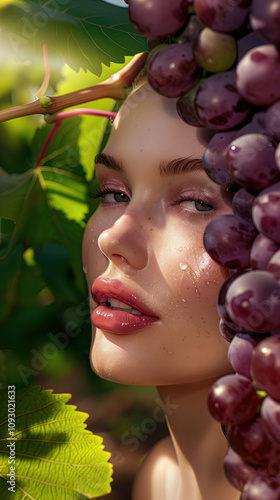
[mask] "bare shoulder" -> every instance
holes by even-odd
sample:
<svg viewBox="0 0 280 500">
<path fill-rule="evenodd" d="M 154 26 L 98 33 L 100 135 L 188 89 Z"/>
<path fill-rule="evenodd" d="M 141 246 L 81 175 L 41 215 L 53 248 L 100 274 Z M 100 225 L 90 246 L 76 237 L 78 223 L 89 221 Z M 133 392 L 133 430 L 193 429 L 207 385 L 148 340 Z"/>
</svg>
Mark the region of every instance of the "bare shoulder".
<svg viewBox="0 0 280 500">
<path fill-rule="evenodd" d="M 178 468 L 177 461 L 173 445 L 171 439 L 168 437 L 158 442 L 152 449 L 143 462 L 136 476 L 133 491 L 132 500 L 152 500 L 161 499 L 163 500 L 169 498 L 166 490 L 167 476 L 168 474 L 168 485 L 171 487 L 174 480 L 174 489 L 178 484 Z"/>
</svg>

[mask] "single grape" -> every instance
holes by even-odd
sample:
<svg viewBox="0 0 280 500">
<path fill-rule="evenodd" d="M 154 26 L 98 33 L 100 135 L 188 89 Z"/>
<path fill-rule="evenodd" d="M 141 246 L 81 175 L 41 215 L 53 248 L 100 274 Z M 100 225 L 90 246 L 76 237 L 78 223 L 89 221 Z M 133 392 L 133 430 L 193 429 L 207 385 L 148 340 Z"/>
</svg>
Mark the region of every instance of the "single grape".
<svg viewBox="0 0 280 500">
<path fill-rule="evenodd" d="M 222 319 L 220 319 L 219 326 L 219 330 L 222 336 L 227 342 L 231 342 L 236 334 L 236 331 L 226 325 L 225 321 Z"/>
<path fill-rule="evenodd" d="M 235 181 L 247 189 L 252 190 L 260 190 L 264 189 L 280 178 L 280 173 L 275 161 L 275 147 L 270 137 L 261 134 L 251 133 L 235 138 L 229 146 L 226 155 L 226 161 L 228 172 Z"/>
<path fill-rule="evenodd" d="M 261 232 L 256 238 L 253 243 L 250 256 L 252 269 L 265 270 L 269 270 L 268 265 L 270 260 L 273 256 L 279 249 L 279 245 L 278 245 L 272 240 L 268 238 L 264 235 Z"/>
<path fill-rule="evenodd" d="M 238 61 L 250 50 L 257 46 L 264 45 L 265 43 L 257 34 L 253 32 L 250 32 L 243 37 L 239 38 L 237 42 L 238 54 Z"/>
<path fill-rule="evenodd" d="M 268 188 L 260 192 L 260 194 L 255 199 L 252 212 L 254 224 L 257 229 L 269 238 L 276 242 L 280 244 L 280 220 L 279 216 L 280 210 L 280 182 L 274 184 Z"/>
<path fill-rule="evenodd" d="M 252 216 L 252 209 L 255 198 L 255 196 L 244 188 L 237 190 L 232 200 L 232 208 L 234 215 L 238 216 L 251 223 L 253 223 Z"/>
<path fill-rule="evenodd" d="M 262 469 L 258 467 L 250 465 L 244 462 L 241 457 L 230 448 L 229 448 L 225 456 L 224 461 L 224 472 L 227 479 L 231 485 L 239 491 L 242 491 L 247 481 L 256 475 L 259 474 Z"/>
<path fill-rule="evenodd" d="M 280 477 L 271 477 L 267 474 L 266 476 L 262 474 L 263 475 L 256 475 L 249 480 L 245 485 L 241 495 L 240 500 L 280 500 Z"/>
<path fill-rule="evenodd" d="M 280 249 L 276 252 L 275 252 L 268 263 L 267 269 L 274 277 L 276 279 L 279 281 L 280 281 Z"/>
<path fill-rule="evenodd" d="M 229 174 L 227 169 L 226 162 L 226 153 L 228 145 L 232 142 L 236 135 L 236 131 L 229 131 L 225 132 L 219 132 L 214 135 L 211 139 L 206 148 L 203 157 L 203 166 L 208 176 L 215 182 L 220 185 L 227 187 L 231 187 L 236 186 L 235 182 Z"/>
<path fill-rule="evenodd" d="M 194 0 L 194 5 L 197 15 L 204 25 L 209 27 L 216 31 L 223 32 L 231 32 L 241 27 L 244 23 L 247 17 L 251 0 Z"/>
<path fill-rule="evenodd" d="M 257 232 L 252 224 L 233 215 L 222 215 L 212 220 L 207 226 L 204 233 L 204 245 L 206 250 L 213 259 L 219 264 L 231 269 L 241 269 L 248 266 L 250 262 L 250 250 L 253 242 L 257 234 Z"/>
<path fill-rule="evenodd" d="M 270 462 L 274 462 L 280 459 L 280 451 L 279 446 L 272 442 L 267 436 L 264 430 L 261 418 L 259 417 L 255 417 L 249 421 L 239 425 L 229 426 L 227 430 L 227 437 L 230 447 L 247 463 L 254 465 L 264 466 Z"/>
<path fill-rule="evenodd" d="M 280 88 L 279 84 L 280 74 L 280 54 L 274 45 L 268 44 L 264 45 L 253 49 L 246 53 L 237 65 L 235 78 L 237 88 L 241 96 L 252 105 L 259 106 L 268 106 L 280 99 Z"/>
<path fill-rule="evenodd" d="M 267 129 L 271 136 L 272 136 L 279 141 L 280 141 L 280 100 L 270 106 L 266 112 L 265 117 L 265 124 Z M 278 163 L 278 167 L 280 167 L 280 163 Z"/>
<path fill-rule="evenodd" d="M 159 39 L 167 37 L 174 34 L 182 28 L 188 17 L 188 4 L 187 0 L 165 0 L 129 0 L 128 12 L 131 24 L 140 34 L 147 38 L 154 39 Z"/>
<path fill-rule="evenodd" d="M 178 113 L 181 119 L 190 125 L 196 127 L 202 127 L 202 123 L 199 119 L 196 111 L 195 102 L 195 98 L 197 90 L 201 84 L 203 80 L 201 79 L 192 89 L 178 99 L 176 105 Z"/>
<path fill-rule="evenodd" d="M 196 15 L 191 15 L 185 28 L 178 36 L 177 39 L 182 42 L 191 44 L 192 47 L 194 43 L 201 30 L 205 27 L 204 26 Z"/>
<path fill-rule="evenodd" d="M 251 271 L 243 275 L 237 276 L 228 289 L 226 296 L 225 303 L 226 309 L 232 321 L 249 331 L 253 331 L 259 333 L 267 333 L 278 326 L 280 323 L 280 285 L 276 279 L 267 271 Z"/>
<path fill-rule="evenodd" d="M 251 7 L 250 16 L 250 22 L 253 30 L 259 33 L 263 38 L 266 42 L 272 43 L 278 47 L 280 46 L 280 32 L 279 28 L 280 24 L 280 4 L 279 0 L 253 0 Z"/>
<path fill-rule="evenodd" d="M 255 335 L 246 334 L 242 333 L 237 333 L 233 339 L 229 346 L 228 353 L 228 359 L 235 372 L 248 378 L 251 379 L 251 360 L 254 348 L 262 338 Z"/>
<path fill-rule="evenodd" d="M 254 113 L 252 118 L 251 121 L 247 123 L 242 127 L 236 131 L 236 137 L 239 137 L 246 134 L 258 134 L 271 135 L 267 129 L 265 120 L 266 118 L 266 114 L 263 110 L 258 112 Z"/>
<path fill-rule="evenodd" d="M 198 90 L 195 101 L 198 115 L 204 126 L 216 130 L 228 130 L 242 123 L 247 117 L 249 113 L 249 106 L 239 93 L 235 85 L 234 70 L 215 74 L 210 76 L 203 82 Z"/>
<path fill-rule="evenodd" d="M 233 322 L 229 316 L 227 312 L 225 304 L 226 296 L 228 290 L 231 284 L 237 277 L 249 271 L 245 270 L 242 270 L 237 272 L 225 280 L 219 291 L 217 305 L 218 312 L 221 318 L 222 325 L 220 323 L 220 329 L 222 327 L 221 334 L 226 336 L 226 340 L 231 341 L 230 335 L 231 337 L 231 332 L 233 332 L 232 337 L 238 332 L 241 333 L 245 333 L 246 330 Z M 225 327 L 230 328 L 230 332 L 225 331 Z"/>
<path fill-rule="evenodd" d="M 236 425 L 246 422 L 254 417 L 258 406 L 258 397 L 251 381 L 241 375 L 235 374 L 230 374 L 218 379 L 211 387 L 208 394 L 208 408 L 213 417 L 220 422 L 226 425 Z"/>
<path fill-rule="evenodd" d="M 255 348 L 252 357 L 251 369 L 253 377 L 263 390 L 276 401 L 280 401 L 280 335 L 274 335 L 266 338 L 259 343 Z M 280 292 L 279 290 L 278 309 L 280 309 L 279 305 L 280 301 Z"/>
<path fill-rule="evenodd" d="M 200 66 L 207 71 L 215 73 L 228 70 L 235 62 L 237 55 L 237 45 L 234 37 L 224 33 L 219 33 L 209 28 L 204 28 L 197 37 L 193 47 L 194 56 L 199 66 Z"/>
<path fill-rule="evenodd" d="M 280 170 L 280 143 L 279 143 L 276 149 L 276 151 L 275 158 L 278 169 Z"/>
<path fill-rule="evenodd" d="M 148 79 L 150 84 L 156 92 L 167 97 L 179 97 L 187 92 L 199 82 L 199 73 L 200 69 L 193 57 L 191 45 L 187 44 L 176 44 L 178 43 L 169 45 L 156 53 L 149 65 L 148 72 Z"/>
<path fill-rule="evenodd" d="M 261 408 L 261 413 L 260 413 L 263 424 L 264 429 L 270 439 L 280 447 L 280 404 L 271 398 L 272 397 L 267 396 L 262 403 Z M 278 467 L 280 466 L 279 462 Z"/>
</svg>

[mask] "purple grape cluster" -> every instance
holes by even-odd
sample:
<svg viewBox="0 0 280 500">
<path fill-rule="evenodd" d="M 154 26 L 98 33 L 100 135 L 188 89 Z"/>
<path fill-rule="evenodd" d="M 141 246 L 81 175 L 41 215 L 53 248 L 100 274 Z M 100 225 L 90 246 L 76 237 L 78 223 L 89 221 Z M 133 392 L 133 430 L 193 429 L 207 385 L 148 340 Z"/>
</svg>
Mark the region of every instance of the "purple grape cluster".
<svg viewBox="0 0 280 500">
<path fill-rule="evenodd" d="M 230 447 L 224 461 L 224 471 L 229 482 L 241 492 L 240 500 L 280 500 L 280 0 L 127 0 L 131 22 L 138 31 L 149 39 L 148 79 L 153 89 L 164 96 L 177 98 L 177 110 L 180 117 L 192 126 L 206 127 L 216 131 L 206 149 L 203 159 L 204 170 L 213 181 L 235 192 L 232 202 L 233 213 L 216 218 L 207 226 L 204 236 L 204 245 L 210 256 L 219 264 L 229 269 L 230 276 L 220 290 L 218 300 L 221 334 L 230 342 L 228 356 L 235 373 L 222 377 L 214 383 L 209 392 L 208 406 L 211 413 L 223 426 Z"/>
</svg>

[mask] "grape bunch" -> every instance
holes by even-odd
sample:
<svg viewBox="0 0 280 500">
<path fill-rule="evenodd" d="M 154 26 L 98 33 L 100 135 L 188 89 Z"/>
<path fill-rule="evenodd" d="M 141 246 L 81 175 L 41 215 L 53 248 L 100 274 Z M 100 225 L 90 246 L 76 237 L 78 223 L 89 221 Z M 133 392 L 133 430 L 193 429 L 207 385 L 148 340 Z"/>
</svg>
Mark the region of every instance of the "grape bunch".
<svg viewBox="0 0 280 500">
<path fill-rule="evenodd" d="M 207 127 L 215 132 L 206 149 L 203 159 L 204 170 L 213 181 L 233 192 L 232 214 L 220 216 L 211 221 L 204 232 L 204 245 L 210 256 L 219 264 L 229 269 L 229 276 L 219 292 L 218 301 L 221 335 L 230 342 L 228 356 L 234 372 L 217 380 L 209 391 L 208 406 L 212 415 L 222 424 L 229 446 L 224 462 L 224 471 L 229 482 L 241 492 L 240 500 L 280 500 L 280 0 L 127 0 L 131 24 L 148 40 L 149 52 L 147 74 L 149 82 L 155 91 L 167 97 L 177 98 L 177 110 L 180 117 L 192 126 Z"/>
</svg>

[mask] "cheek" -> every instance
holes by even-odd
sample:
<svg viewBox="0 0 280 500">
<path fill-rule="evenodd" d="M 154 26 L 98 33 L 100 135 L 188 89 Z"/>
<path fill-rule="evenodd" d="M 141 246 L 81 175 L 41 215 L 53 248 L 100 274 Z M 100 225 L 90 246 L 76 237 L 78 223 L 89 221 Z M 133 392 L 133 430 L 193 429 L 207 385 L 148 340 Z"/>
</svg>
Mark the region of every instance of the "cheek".
<svg viewBox="0 0 280 500">
<path fill-rule="evenodd" d="M 106 228 L 103 223 L 99 220 L 97 214 L 94 214 L 88 222 L 84 233 L 82 247 L 82 253 L 83 269 L 89 286 L 91 286 L 93 280 L 107 268 L 108 262 L 107 260 L 100 250 L 98 244 L 98 240 L 99 236 Z"/>
</svg>

